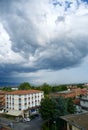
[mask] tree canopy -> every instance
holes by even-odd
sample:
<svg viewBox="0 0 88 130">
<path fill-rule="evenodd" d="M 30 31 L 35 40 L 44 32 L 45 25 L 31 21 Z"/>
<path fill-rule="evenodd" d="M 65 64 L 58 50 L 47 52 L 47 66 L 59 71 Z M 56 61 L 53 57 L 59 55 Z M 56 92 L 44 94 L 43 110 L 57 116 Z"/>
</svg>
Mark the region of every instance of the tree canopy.
<svg viewBox="0 0 88 130">
<path fill-rule="evenodd" d="M 68 98 L 66 99 L 67 103 L 67 111 L 72 114 L 76 111 L 76 108 L 73 102 L 73 99 L 72 98 Z"/>
<path fill-rule="evenodd" d="M 51 86 L 46 83 L 45 83 L 41 86 L 41 90 L 43 90 L 45 94 L 49 94 L 50 93 L 52 89 Z"/>
<path fill-rule="evenodd" d="M 5 91 L 12 91 L 12 88 L 10 87 L 3 87 L 2 90 Z"/>
<path fill-rule="evenodd" d="M 25 82 L 21 84 L 20 85 L 18 88 L 20 90 L 28 90 L 32 88 L 31 85 L 27 82 Z"/>
<path fill-rule="evenodd" d="M 49 129 L 51 130 L 54 124 L 53 123 L 55 120 L 56 124 L 57 130 L 59 129 L 61 130 L 62 125 L 63 127 L 62 123 L 64 122 L 61 122 L 60 117 L 61 116 L 63 116 L 71 113 L 71 114 L 75 112 L 75 107 L 73 102 L 71 98 L 64 99 L 66 98 L 62 97 L 54 98 L 44 97 L 46 98 L 42 100 L 40 110 L 41 115 L 44 120 L 48 120 L 48 121 L 50 125 L 51 126 L 47 126 L 51 128 Z"/>
<path fill-rule="evenodd" d="M 41 115 L 44 120 L 49 120 L 47 119 L 53 118 L 54 110 L 54 103 L 50 98 L 46 97 L 45 99 L 42 99 L 41 104 L 40 111 Z"/>
<path fill-rule="evenodd" d="M 42 118 L 46 120 L 46 119 L 51 118 L 58 118 L 60 116 L 66 115 L 67 113 L 71 113 L 67 111 L 69 110 L 68 107 L 69 107 L 68 100 L 66 100 L 66 99 L 62 97 L 54 98 L 44 97 L 46 98 L 42 100 L 41 103 L 40 112 L 42 116 Z M 72 105 L 73 107 L 73 104 L 69 104 Z"/>
</svg>

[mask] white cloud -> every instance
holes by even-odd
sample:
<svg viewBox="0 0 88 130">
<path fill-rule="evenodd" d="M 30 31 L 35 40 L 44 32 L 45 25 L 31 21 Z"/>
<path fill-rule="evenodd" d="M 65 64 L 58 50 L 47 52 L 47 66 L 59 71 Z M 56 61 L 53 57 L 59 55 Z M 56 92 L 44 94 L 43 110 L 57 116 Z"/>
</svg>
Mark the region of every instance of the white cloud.
<svg viewBox="0 0 88 130">
<path fill-rule="evenodd" d="M 14 64 L 15 63 L 19 63 L 23 61 L 23 58 L 18 54 L 12 51 L 11 47 L 11 43 L 10 38 L 8 34 L 1 23 L 0 24 L 0 63 L 10 63 Z"/>
</svg>

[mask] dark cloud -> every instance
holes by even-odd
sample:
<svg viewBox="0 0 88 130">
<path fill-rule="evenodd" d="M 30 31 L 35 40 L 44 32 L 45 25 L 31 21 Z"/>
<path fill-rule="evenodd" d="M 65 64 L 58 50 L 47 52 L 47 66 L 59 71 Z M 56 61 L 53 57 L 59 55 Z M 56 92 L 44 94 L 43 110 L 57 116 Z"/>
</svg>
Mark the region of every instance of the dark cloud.
<svg viewBox="0 0 88 130">
<path fill-rule="evenodd" d="M 1 0 L 0 3 L 0 23 L 2 23 L 4 28 L 7 32 L 10 38 L 11 45 L 11 49 L 14 53 L 12 59 L 14 56 L 14 54 L 17 54 L 24 58 L 24 60 L 18 63 L 12 62 L 14 63 L 5 63 L 5 62 L 0 64 L 0 74 L 2 75 L 6 75 L 6 77 L 11 76 L 13 72 L 24 73 L 33 72 L 39 70 L 46 69 L 53 70 L 57 70 L 65 68 L 69 68 L 78 65 L 82 62 L 83 58 L 87 56 L 88 54 L 88 25 L 87 27 L 88 21 L 88 14 L 87 16 L 88 8 L 87 10 L 88 5 L 83 5 L 85 9 L 85 11 L 82 7 L 82 13 L 80 4 L 82 4 L 83 3 L 79 3 L 79 8 L 78 8 L 74 6 L 78 6 L 77 1 L 73 2 L 65 1 L 60 3 L 57 1 L 42 1 L 38 0 L 36 3 L 36 0 L 32 1 L 19 0 Z M 61 7 L 52 8 L 53 3 L 54 5 L 58 5 Z M 69 8 L 69 11 L 64 8 Z"/>
</svg>

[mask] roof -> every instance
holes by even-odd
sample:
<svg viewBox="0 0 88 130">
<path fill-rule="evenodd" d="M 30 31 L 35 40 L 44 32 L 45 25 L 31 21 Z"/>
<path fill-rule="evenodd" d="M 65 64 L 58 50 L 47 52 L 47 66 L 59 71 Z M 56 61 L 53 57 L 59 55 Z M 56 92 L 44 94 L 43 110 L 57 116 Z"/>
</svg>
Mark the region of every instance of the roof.
<svg viewBox="0 0 88 130">
<path fill-rule="evenodd" d="M 22 115 L 22 112 L 18 110 L 11 110 L 6 114 L 8 115 L 17 116 Z"/>
<path fill-rule="evenodd" d="M 88 130 L 88 112 L 84 113 L 71 115 L 63 116 L 61 118 L 70 124 L 73 125 L 78 128 Z"/>
<path fill-rule="evenodd" d="M 8 92 L 0 90 L 0 95 L 3 95 Z"/>
<path fill-rule="evenodd" d="M 19 95 L 30 94 L 43 92 L 44 91 L 36 90 L 15 90 L 17 91 L 8 92 L 5 94 L 15 95 Z"/>
<path fill-rule="evenodd" d="M 66 94 L 73 93 L 73 91 L 69 90 L 65 90 L 67 91 L 62 91 L 56 92 L 59 94 Z"/>
</svg>

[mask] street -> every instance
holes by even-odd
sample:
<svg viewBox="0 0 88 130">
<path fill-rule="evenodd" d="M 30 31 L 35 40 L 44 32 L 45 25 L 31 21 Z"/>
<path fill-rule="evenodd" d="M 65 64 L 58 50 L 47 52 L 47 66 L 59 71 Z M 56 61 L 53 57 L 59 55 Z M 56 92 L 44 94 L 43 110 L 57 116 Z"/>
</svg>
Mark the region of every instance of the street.
<svg viewBox="0 0 88 130">
<path fill-rule="evenodd" d="M 13 126 L 12 130 L 41 130 L 41 126 L 43 122 L 41 118 L 39 117 L 38 117 L 34 119 L 29 122 L 24 122 L 26 123 L 21 122 L 23 123 L 19 122 L 15 122 L 11 120 L 5 118 L 1 118 L 0 116 L 0 123 L 4 123 L 6 125 L 11 124 L 9 123 L 13 122 Z"/>
</svg>

